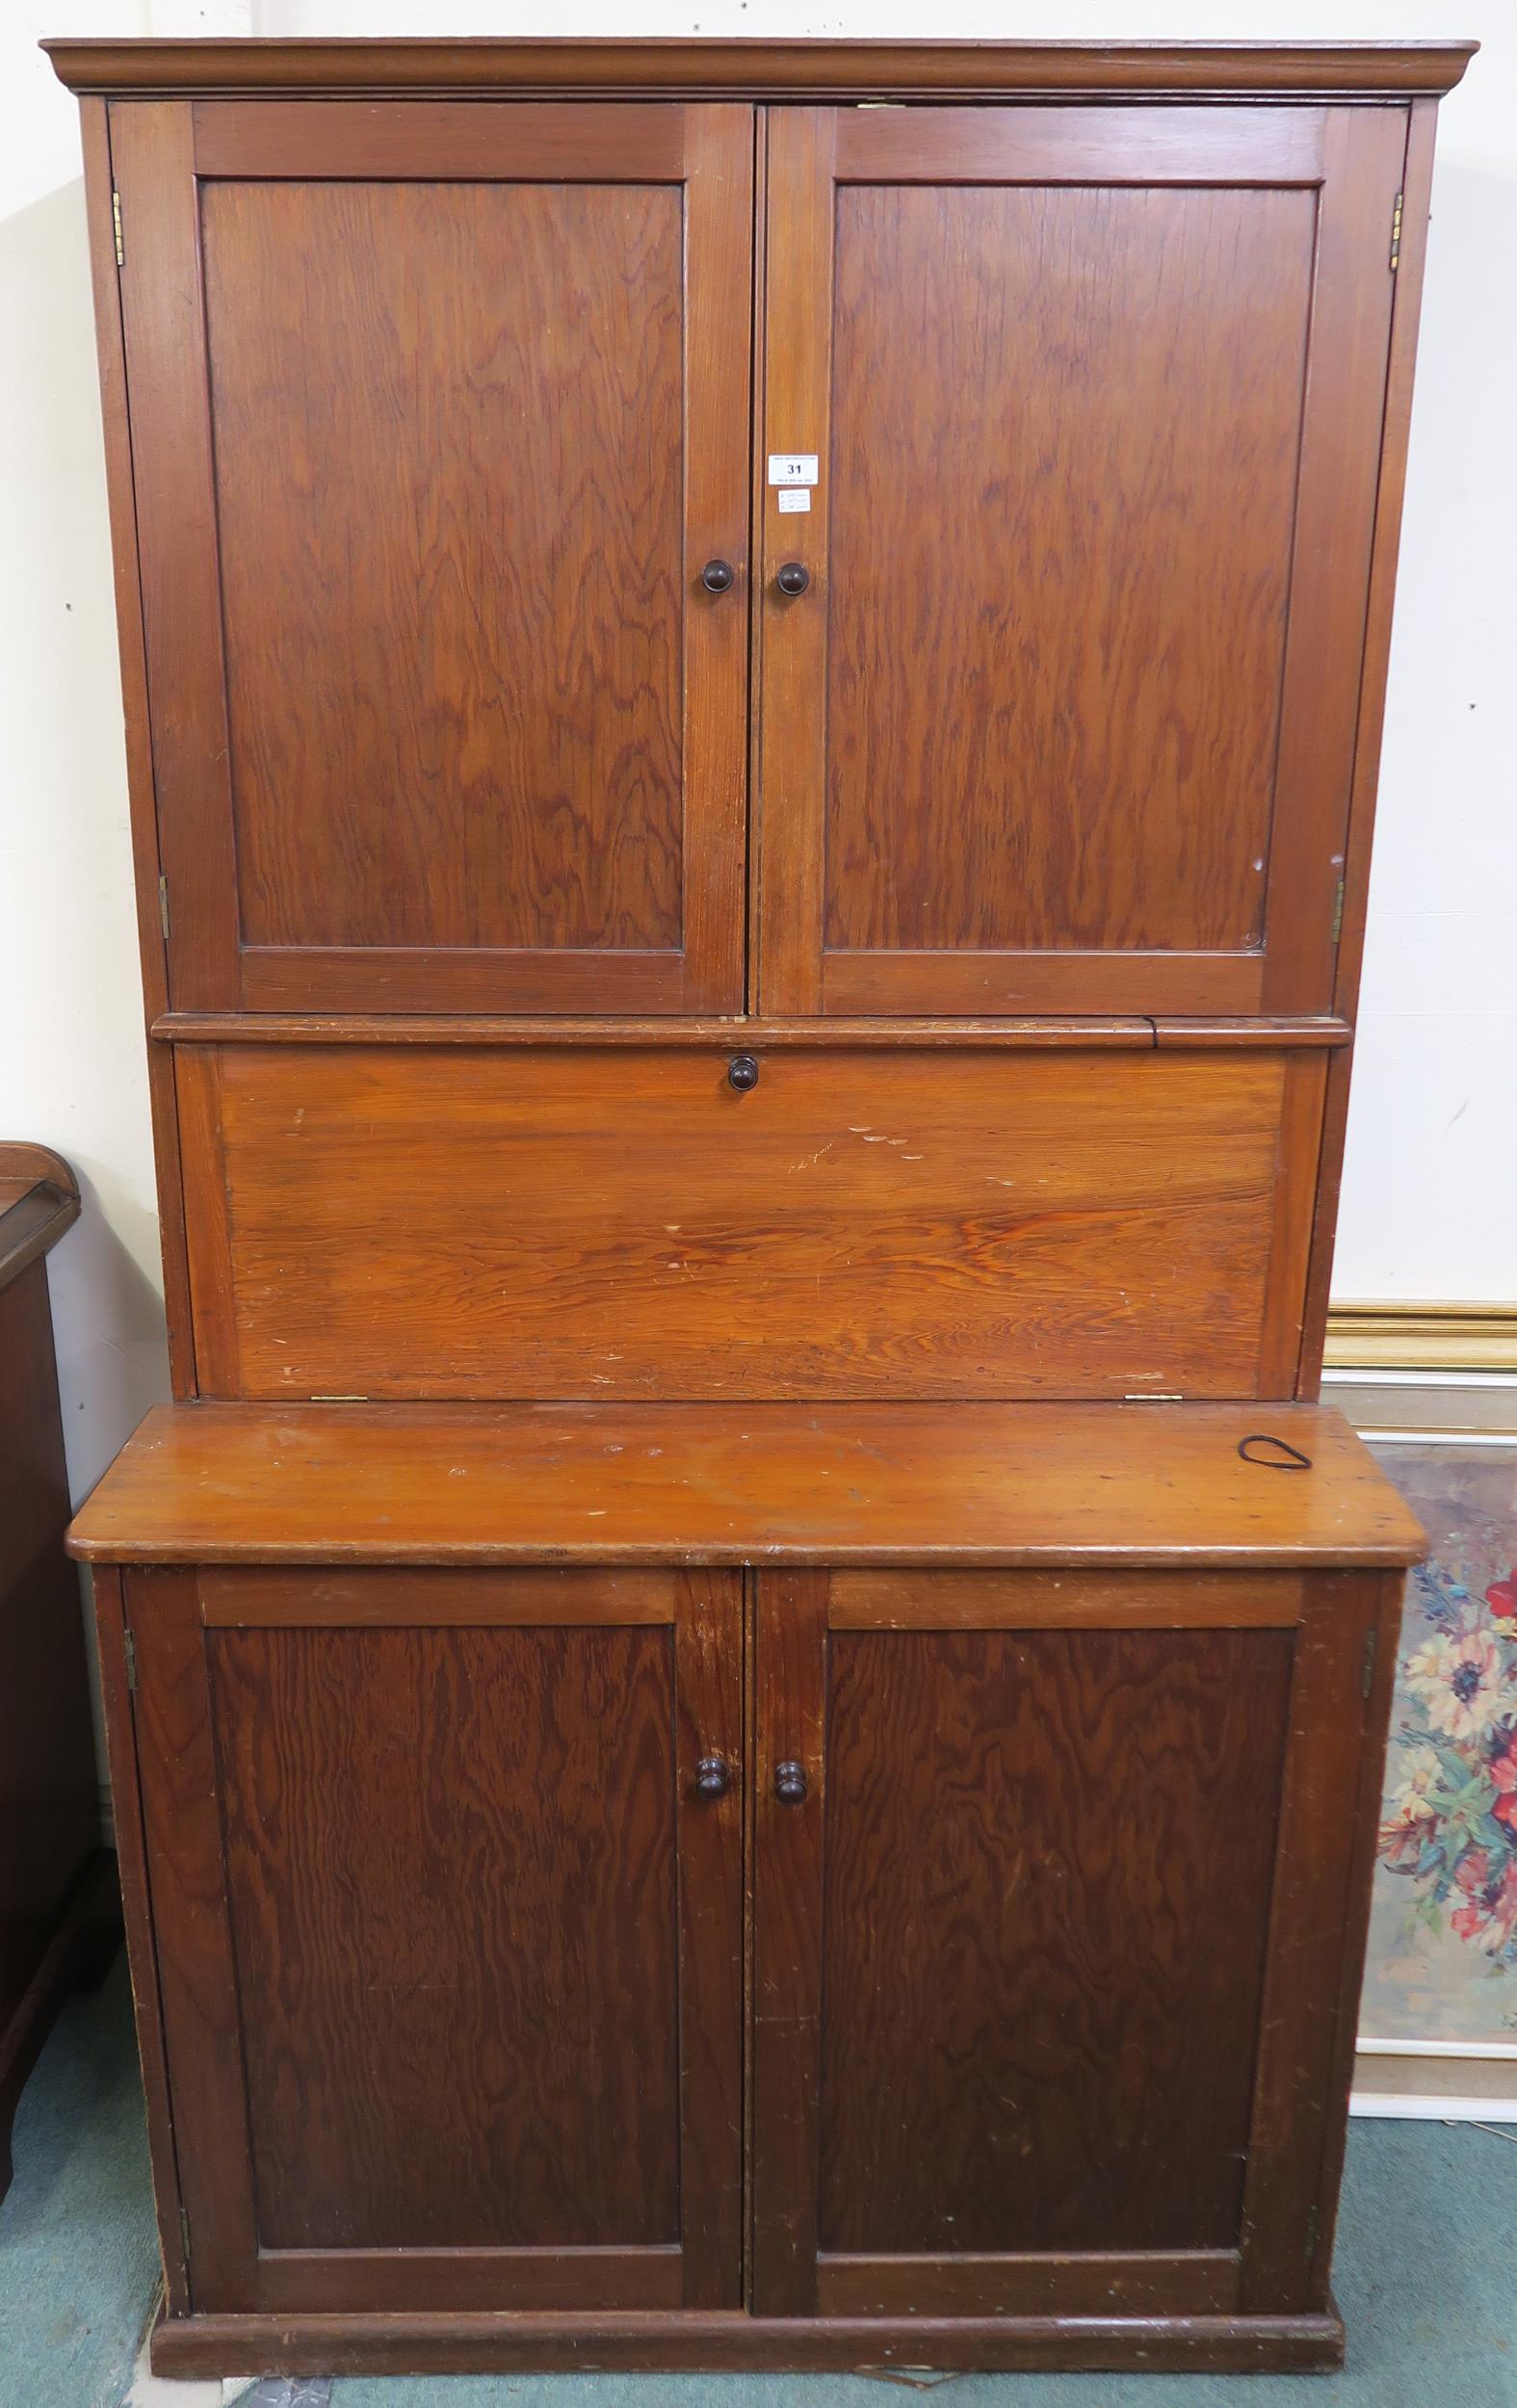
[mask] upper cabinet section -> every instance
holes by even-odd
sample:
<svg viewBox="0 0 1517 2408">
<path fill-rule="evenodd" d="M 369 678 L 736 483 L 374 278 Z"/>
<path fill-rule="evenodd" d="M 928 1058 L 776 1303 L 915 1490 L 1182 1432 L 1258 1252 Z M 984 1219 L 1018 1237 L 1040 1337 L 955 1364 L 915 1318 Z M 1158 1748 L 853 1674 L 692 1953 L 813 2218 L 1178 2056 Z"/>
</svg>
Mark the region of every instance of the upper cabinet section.
<svg viewBox="0 0 1517 2408">
<path fill-rule="evenodd" d="M 223 1010 L 721 1011 L 742 1006 L 753 118 L 740 105 L 173 103 L 118 105 L 111 125 L 160 846 L 168 883 L 172 1004 Z"/>
<path fill-rule="evenodd" d="M 1393 230 L 1408 126 L 1400 108 L 1042 106 L 790 110 L 771 114 L 764 406 L 761 999 L 777 1012 L 1313 1012 L 1330 1003 L 1335 906 L 1347 840 L 1393 294 Z"/>
<path fill-rule="evenodd" d="M 147 733 L 134 763 L 154 1008 L 194 1014 L 856 1018 L 1321 1014 L 1352 1007 L 1335 938 L 1362 902 L 1434 98 L 1463 71 L 1462 46 L 426 42 L 54 44 L 55 63 L 85 102 L 130 699 Z"/>
</svg>

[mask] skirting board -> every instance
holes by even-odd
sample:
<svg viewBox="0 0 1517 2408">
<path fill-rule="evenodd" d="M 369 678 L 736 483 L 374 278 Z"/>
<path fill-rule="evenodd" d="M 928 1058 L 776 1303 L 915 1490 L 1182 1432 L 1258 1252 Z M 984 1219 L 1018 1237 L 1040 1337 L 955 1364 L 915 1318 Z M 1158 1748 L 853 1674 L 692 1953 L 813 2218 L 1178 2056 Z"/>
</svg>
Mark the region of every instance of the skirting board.
<svg viewBox="0 0 1517 2408">
<path fill-rule="evenodd" d="M 1517 2125 L 1517 2097 L 1439 2096 L 1426 2093 L 1393 2094 L 1356 2086 L 1350 2095 L 1349 2115 L 1357 2117 Z"/>
<path fill-rule="evenodd" d="M 1517 1372 L 1517 1305 L 1430 1301 L 1405 1302 L 1349 1301 L 1333 1304 L 1329 1313 L 1323 1364 L 1335 1370 L 1425 1370 Z"/>
<path fill-rule="evenodd" d="M 1517 2041 L 1479 2043 L 1435 2042 L 1361 2037 L 1355 2059 L 1350 2113 L 1355 2115 L 1501 2123 L 1517 2122 Z"/>
</svg>

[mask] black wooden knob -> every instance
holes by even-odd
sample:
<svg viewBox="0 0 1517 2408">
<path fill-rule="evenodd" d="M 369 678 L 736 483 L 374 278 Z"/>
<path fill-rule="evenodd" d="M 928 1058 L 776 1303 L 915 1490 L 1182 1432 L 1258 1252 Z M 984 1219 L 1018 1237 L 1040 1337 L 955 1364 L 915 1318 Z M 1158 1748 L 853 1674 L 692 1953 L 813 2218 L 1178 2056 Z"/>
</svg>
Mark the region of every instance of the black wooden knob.
<svg viewBox="0 0 1517 2408">
<path fill-rule="evenodd" d="M 729 1086 L 739 1093 L 750 1091 L 759 1083 L 760 1067 L 757 1059 L 750 1054 L 737 1054 L 728 1061 L 727 1078 Z"/>
<path fill-rule="evenodd" d="M 694 1794 L 701 1800 L 719 1800 L 728 1793 L 731 1780 L 730 1767 L 724 1759 L 719 1755 L 710 1755 L 702 1758 L 697 1764 L 694 1781 Z"/>
<path fill-rule="evenodd" d="M 774 1793 L 777 1800 L 785 1804 L 798 1804 L 805 1800 L 809 1789 L 804 1766 L 796 1760 L 779 1763 L 774 1771 Z"/>
<path fill-rule="evenodd" d="M 798 596 L 806 590 L 810 582 L 810 571 L 800 563 L 788 563 L 780 566 L 776 574 L 776 583 L 780 591 L 788 596 Z"/>
<path fill-rule="evenodd" d="M 719 594 L 728 590 L 734 583 L 734 570 L 728 563 L 719 559 L 714 559 L 706 563 L 701 573 L 701 581 L 706 589 L 713 594 Z"/>
</svg>

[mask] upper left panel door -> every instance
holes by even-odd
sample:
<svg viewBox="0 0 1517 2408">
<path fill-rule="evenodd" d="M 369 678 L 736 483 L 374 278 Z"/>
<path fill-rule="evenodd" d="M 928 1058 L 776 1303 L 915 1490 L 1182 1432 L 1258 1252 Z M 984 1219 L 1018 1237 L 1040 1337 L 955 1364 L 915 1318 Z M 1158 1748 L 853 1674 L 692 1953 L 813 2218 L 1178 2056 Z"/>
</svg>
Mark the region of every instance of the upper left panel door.
<svg viewBox="0 0 1517 2408">
<path fill-rule="evenodd" d="M 118 104 L 111 123 L 159 832 L 169 908 L 170 999 L 176 1009 L 681 1013 L 742 1008 L 753 118 L 742 106 L 229 102 Z"/>
</svg>

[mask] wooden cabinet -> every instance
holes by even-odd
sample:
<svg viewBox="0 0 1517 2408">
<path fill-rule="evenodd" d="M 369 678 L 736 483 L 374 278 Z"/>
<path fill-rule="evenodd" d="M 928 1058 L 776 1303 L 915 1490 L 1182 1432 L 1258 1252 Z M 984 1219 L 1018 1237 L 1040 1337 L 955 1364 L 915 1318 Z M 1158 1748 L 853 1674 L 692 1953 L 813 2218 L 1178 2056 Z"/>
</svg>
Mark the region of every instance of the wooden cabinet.
<svg viewBox="0 0 1517 2408">
<path fill-rule="evenodd" d="M 123 231 L 121 306 L 128 384 L 153 406 L 132 416 L 132 444 L 172 1002 L 220 1009 L 732 1010 L 742 1004 L 751 114 L 734 106 L 322 105 L 167 101 L 116 115 L 110 147 Z M 734 570 L 731 591 L 707 593 L 699 572 L 719 556 Z"/>
<path fill-rule="evenodd" d="M 1334 2001 L 1318 1933 L 1341 1912 L 1354 1839 L 1354 1770 L 1367 1713 L 1361 1680 L 1383 1585 L 1372 1575 L 858 1570 L 760 1576 L 757 1636 L 754 2301 L 759 2313 L 845 2315 L 1138 2314 L 1308 2305 L 1312 2292 L 1299 2193 L 1258 2142 L 1270 2104 L 1312 2064 Z M 1295 1848 L 1310 1817 L 1321 1818 L 1310 1871 L 1296 1870 Z"/>
<path fill-rule="evenodd" d="M 219 2332 L 281 2360 L 331 2346 L 330 2317 L 376 2318 L 368 2363 L 414 2363 L 477 2330 L 494 2360 L 552 2355 L 554 2317 L 670 2315 L 661 2351 L 844 2364 L 870 2325 L 888 2359 L 1040 2363 L 1039 2318 L 1144 2318 L 1149 2347 L 1244 2365 L 1261 2345 L 1304 2362 L 1336 2346 L 1324 2280 L 1378 1779 L 1399 1573 L 1419 1533 L 1338 1416 L 1284 1407 L 1273 1434 L 1308 1460 L 1293 1477 L 1238 1453 L 1259 1408 L 850 1407 L 825 1420 L 792 1407 L 310 1408 L 276 1426 L 259 1407 L 201 1405 L 153 1416 L 75 1528 L 100 1574 L 105 1659 L 118 1697 L 130 1632 L 136 1711 L 111 1718 L 119 1794 L 137 1796 L 153 1880 L 140 1987 L 162 2003 L 144 2034 L 178 2135 L 164 2364 L 208 2364 Z"/>
<path fill-rule="evenodd" d="M 740 1583 L 733 1573 L 540 1571 L 509 1573 L 168 1571 L 132 1574 L 126 1603 L 135 1643 L 144 1837 L 165 1890 L 155 1907 L 169 2083 L 205 2140 L 183 2170 L 196 2300 L 212 2311 L 382 2310 L 398 2298 L 439 2309 L 734 2307 L 740 2297 Z"/>
<path fill-rule="evenodd" d="M 1321 1011 L 1332 998 L 1334 898 L 1346 844 L 1392 298 L 1386 260 L 1405 145 L 1395 113 L 1348 108 L 1096 108 L 1079 104 L 988 109 L 792 110 L 770 130 L 765 374 L 766 454 L 819 457 L 810 513 L 780 515 L 780 485 L 764 495 L 760 990 L 767 1011 Z M 810 571 L 810 590 L 792 600 L 774 582 L 787 559 Z"/>
<path fill-rule="evenodd" d="M 108 141 L 122 234 L 120 306 L 130 445 L 172 1005 L 183 1009 L 327 1011 L 815 1014 L 1325 1012 L 1353 784 L 1393 311 L 1392 233 L 1407 163 L 1407 108 L 1315 104 L 1058 104 L 768 110 L 719 101 L 172 97 L 113 108 Z M 750 494 L 756 489 L 753 785 L 747 834 Z M 745 974 L 745 892 L 753 885 L 755 954 Z"/>
<path fill-rule="evenodd" d="M 1317 1392 L 1343 1138 L 1435 110 L 1468 46 L 689 42 L 53 44 L 83 106 L 174 1388 L 83 1512 L 74 1544 L 94 1563 L 167 2289 L 153 2362 L 177 2372 L 582 2366 L 1325 2366 L 1341 2352 L 1330 2257 L 1396 1584 L 1421 1534 Z"/>
<path fill-rule="evenodd" d="M 736 2308 L 741 2293 L 742 1601 L 734 1571 L 235 1569 L 129 1572 L 144 1835 L 165 1890 L 155 1909 L 169 2083 L 204 2140 L 182 2171 L 195 2302 L 205 2313 Z M 1313 1976 L 1314 1930 L 1346 1887 L 1366 1706 L 1359 1679 L 1385 1584 L 1377 1574 L 761 1572 L 754 1611 L 752 2308 L 761 2316 L 1235 2311 L 1289 2246 L 1300 2203 L 1250 2143 L 1257 2096 L 1295 2075 L 1335 2003 Z M 1332 1812 L 1311 1878 L 1270 1895 L 1291 1819 Z M 1261 2029 L 1269 1964 L 1292 1974 Z"/>
<path fill-rule="evenodd" d="M 84 1636 L 76 1576 L 63 1549 L 69 1499 L 45 1256 L 80 1216 L 79 1189 L 68 1164 L 41 1145 L 0 1141 L 0 2197 L 12 2183 L 12 2126 L 18 2100 L 61 2003 L 76 1979 L 97 1980 L 120 1942 L 120 1917 L 112 1858 L 102 1845 Z"/>
</svg>

